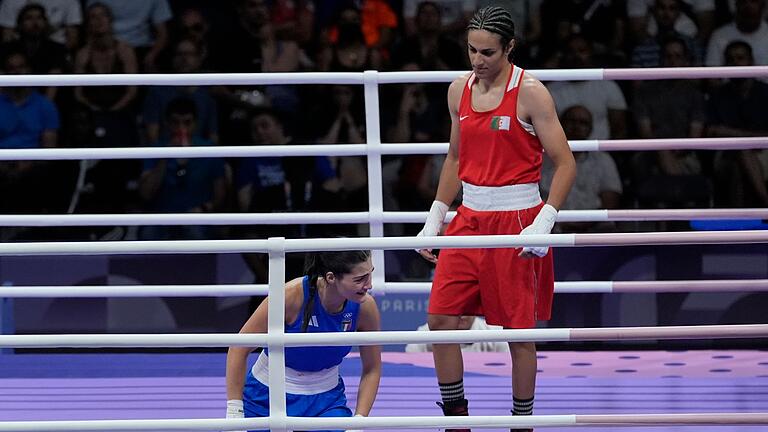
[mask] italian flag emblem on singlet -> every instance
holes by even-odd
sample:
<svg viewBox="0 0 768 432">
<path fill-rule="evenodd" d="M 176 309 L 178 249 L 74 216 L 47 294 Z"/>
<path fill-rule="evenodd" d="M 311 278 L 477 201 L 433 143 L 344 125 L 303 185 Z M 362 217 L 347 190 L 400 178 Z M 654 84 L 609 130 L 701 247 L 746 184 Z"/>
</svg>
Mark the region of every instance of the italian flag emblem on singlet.
<svg viewBox="0 0 768 432">
<path fill-rule="evenodd" d="M 510 116 L 493 116 L 491 120 L 491 130 L 509 130 L 511 121 Z"/>
</svg>

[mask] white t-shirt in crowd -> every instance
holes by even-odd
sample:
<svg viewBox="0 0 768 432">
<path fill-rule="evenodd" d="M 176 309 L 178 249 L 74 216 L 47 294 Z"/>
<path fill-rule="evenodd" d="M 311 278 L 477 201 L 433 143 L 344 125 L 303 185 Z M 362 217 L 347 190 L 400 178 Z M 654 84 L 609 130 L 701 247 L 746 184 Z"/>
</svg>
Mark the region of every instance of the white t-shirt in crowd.
<svg viewBox="0 0 768 432">
<path fill-rule="evenodd" d="M 560 209 L 571 210 L 587 210 L 603 208 L 600 196 L 601 192 L 615 192 L 621 194 L 623 190 L 617 167 L 613 159 L 608 153 L 599 151 L 585 152 L 577 158 L 577 174 L 572 188 L 566 200 Z M 541 174 L 540 187 L 544 195 L 548 195 L 554 173 L 554 166 L 550 158 L 545 156 Z"/>
<path fill-rule="evenodd" d="M 655 0 L 627 0 L 627 13 L 630 18 L 638 18 L 648 15 L 648 20 L 647 31 L 650 36 L 655 36 L 658 31 L 658 27 L 653 17 L 651 10 L 654 4 Z M 686 36 L 693 37 L 697 36 L 698 30 L 697 25 L 690 17 L 682 12 L 674 25 L 674 29 L 679 33 Z M 690 5 L 691 9 L 694 13 L 707 12 L 715 12 L 715 4 L 714 0 L 683 0 Z"/>
<path fill-rule="evenodd" d="M 712 34 L 707 49 L 706 66 L 720 66 L 724 64 L 725 47 L 732 42 L 741 40 L 749 44 L 752 48 L 755 65 L 768 65 L 768 24 L 764 20 L 755 32 L 748 34 L 743 33 L 737 29 L 735 23 L 730 23 L 716 29 Z"/>
<path fill-rule="evenodd" d="M 610 139 L 610 128 L 608 117 L 608 110 L 627 110 L 626 100 L 618 85 L 613 81 L 566 81 L 549 83 L 547 86 L 555 102 L 559 116 L 567 109 L 576 105 L 582 105 L 592 113 L 593 119 L 593 129 L 589 139 Z"/>
</svg>

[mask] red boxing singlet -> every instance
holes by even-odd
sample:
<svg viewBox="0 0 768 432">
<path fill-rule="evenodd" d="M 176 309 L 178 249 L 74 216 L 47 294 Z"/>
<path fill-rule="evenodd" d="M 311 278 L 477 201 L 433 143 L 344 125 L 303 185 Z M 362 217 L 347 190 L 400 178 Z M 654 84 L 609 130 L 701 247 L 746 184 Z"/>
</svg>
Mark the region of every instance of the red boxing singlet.
<svg viewBox="0 0 768 432">
<path fill-rule="evenodd" d="M 472 87 L 476 78 L 474 72 L 470 75 L 461 97 L 459 109 L 460 142 L 459 149 L 459 177 L 462 181 L 479 186 L 502 186 L 518 184 L 537 183 L 540 179 L 543 148 L 538 138 L 523 127 L 517 116 L 517 100 L 524 73 L 523 69 L 513 65 L 511 69 L 506 91 L 498 107 L 490 111 L 478 112 L 472 106 Z"/>
</svg>

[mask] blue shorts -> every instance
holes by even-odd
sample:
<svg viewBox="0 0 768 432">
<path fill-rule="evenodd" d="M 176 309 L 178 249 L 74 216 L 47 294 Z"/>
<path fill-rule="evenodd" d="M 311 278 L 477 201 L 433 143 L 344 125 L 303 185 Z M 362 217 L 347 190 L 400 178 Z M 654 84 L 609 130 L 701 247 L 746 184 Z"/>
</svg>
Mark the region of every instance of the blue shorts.
<svg viewBox="0 0 768 432">
<path fill-rule="evenodd" d="M 352 417 L 353 413 L 347 406 L 344 382 L 340 376 L 336 387 L 326 392 L 309 395 L 286 393 L 287 415 L 295 417 Z M 248 372 L 243 394 L 243 400 L 245 417 L 267 417 L 269 413 L 269 388 L 254 378 L 253 373 Z"/>
</svg>

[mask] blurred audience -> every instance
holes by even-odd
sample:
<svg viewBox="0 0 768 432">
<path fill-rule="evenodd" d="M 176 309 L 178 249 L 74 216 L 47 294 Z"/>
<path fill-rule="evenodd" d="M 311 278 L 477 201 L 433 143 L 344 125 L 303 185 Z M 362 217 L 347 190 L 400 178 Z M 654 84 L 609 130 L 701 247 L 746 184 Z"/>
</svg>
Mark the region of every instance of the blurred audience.
<svg viewBox="0 0 768 432">
<path fill-rule="evenodd" d="M 691 150 L 664 150 L 656 152 L 638 152 L 634 157 L 633 176 L 637 186 L 636 193 L 640 206 L 667 207 L 692 206 L 711 206 L 712 194 L 711 182 L 704 176 L 707 172 L 702 152 Z M 703 136 L 706 117 L 704 95 L 695 81 L 685 80 L 654 80 L 643 82 L 637 86 L 634 102 L 634 112 L 640 137 L 645 139 L 664 138 L 699 138 Z M 690 67 L 690 54 L 684 39 L 672 38 L 663 42 L 661 67 Z"/>
<path fill-rule="evenodd" d="M 4 198 L 0 202 L 0 212 L 5 213 L 34 213 L 61 212 L 65 210 L 72 184 L 58 171 L 51 168 L 61 168 L 50 161 L 19 161 L 0 161 L 0 192 Z M 58 143 L 59 115 L 54 103 L 32 87 L 7 87 L 0 90 L 0 149 L 24 149 L 49 147 L 56 147 Z M 2 60 L 2 73 L 10 75 L 29 74 L 31 70 L 28 60 L 23 52 L 6 52 Z M 17 232 L 13 229 L 3 230 L 3 237 L 7 236 L 6 232 Z"/>
<path fill-rule="evenodd" d="M 578 168 L 578 175 L 567 199 L 560 209 L 571 210 L 618 209 L 622 192 L 622 185 L 616 165 L 609 153 L 598 151 L 578 152 L 574 154 Z M 586 107 L 579 105 L 575 105 L 566 109 L 561 116 L 561 120 L 566 137 L 570 140 L 583 140 L 590 136 L 593 122 L 592 115 Z M 615 227 L 612 222 L 560 222 L 555 226 L 559 232 L 594 232 L 611 230 Z M 554 172 L 554 166 L 549 158 L 544 157 L 540 187 L 544 197 L 548 196 Z"/>
<path fill-rule="evenodd" d="M 460 39 L 465 31 L 468 23 L 477 7 L 477 0 L 433 0 L 432 3 L 439 8 L 439 15 L 441 26 L 446 34 L 456 39 Z M 404 32 L 406 36 L 411 36 L 418 35 L 419 31 L 418 18 L 420 5 L 425 2 L 418 0 L 403 0 L 403 16 Z"/>
<path fill-rule="evenodd" d="M 79 27 L 82 23 L 82 12 L 80 0 L 40 0 L 33 2 L 26 0 L 3 0 L 0 4 L 0 27 L 2 27 L 2 38 L 4 42 L 10 41 L 19 36 L 18 29 L 20 22 L 19 18 L 20 12 L 28 6 L 36 4 L 44 8 L 48 26 L 45 33 L 52 41 L 65 46 L 68 51 L 74 51 L 80 45 L 80 31 Z"/>
<path fill-rule="evenodd" d="M 493 4 L 508 8 L 515 18 L 515 62 L 524 68 L 683 67 L 703 64 L 741 66 L 768 64 L 767 0 L 401 0 L 233 0 L 211 7 L 202 1 L 152 0 L 3 0 L 0 4 L 0 56 L 5 73 L 61 73 L 104 74 L 150 72 L 189 74 L 208 72 L 241 73 L 324 71 L 468 70 L 465 31 L 468 16 L 478 7 Z M 157 86 L 86 86 L 38 89 L 19 87 L 0 90 L 0 147 L 13 148 L 50 146 L 83 147 L 134 147 L 138 145 L 289 145 L 295 143 L 364 143 L 367 135 L 362 85 L 319 85 Z M 368 209 L 367 161 L 363 156 L 146 161 L 130 160 L 80 161 L 78 177 L 75 163 L 3 162 L 0 177 L 6 212 L 54 210 L 87 213 L 120 213 L 142 211 L 352 211 Z M 547 82 L 569 139 L 684 138 L 768 135 L 764 104 L 767 79 L 720 80 L 572 81 Z M 723 152 L 683 151 L 584 153 L 576 155 L 582 171 L 575 187 L 573 208 L 747 206 L 767 206 L 768 150 Z M 444 82 L 380 86 L 380 126 L 383 142 L 446 142 L 449 129 Z M 442 155 L 385 156 L 382 178 L 386 210 L 423 210 L 434 193 Z M 260 236 L 275 232 L 304 236 L 364 235 L 366 226 L 310 225 L 298 227 L 255 227 L 251 233 L 223 229 L 215 232 L 195 227 L 172 229 L 150 227 L 140 232 L 143 238 L 209 238 L 213 235 Z M 87 239 L 136 238 L 107 228 L 86 232 Z M 566 231 L 600 231 L 611 227 L 561 224 Z M 390 225 L 386 234 L 406 234 L 410 225 Z M 403 270 L 425 276 L 429 268 L 417 269 L 404 261 Z M 28 196 L 47 196 L 45 204 L 31 202 Z M 170 116 L 171 106 L 192 106 Z M 1 238 L 25 238 L 4 231 Z"/>
<path fill-rule="evenodd" d="M 662 27 L 670 28 L 680 35 L 697 39 L 702 42 L 707 42 L 714 27 L 715 21 L 715 0 L 674 0 L 670 1 L 646 0 L 627 0 L 627 12 L 630 32 L 633 40 L 640 42 L 650 37 L 655 37 L 662 31 Z"/>
<path fill-rule="evenodd" d="M 453 70 L 468 69 L 467 58 L 464 52 L 464 48 L 454 39 L 447 36 L 442 26 L 441 19 L 441 10 L 437 3 L 430 1 L 419 2 L 414 21 L 416 32 L 411 36 L 407 37 L 397 46 L 393 49 L 392 62 L 395 69 L 401 70 L 406 64 L 415 63 L 422 70 Z"/>
<path fill-rule="evenodd" d="M 89 7 L 95 4 L 103 4 L 110 10 L 115 37 L 119 40 L 127 44 L 135 50 L 142 70 L 146 72 L 157 72 L 159 56 L 167 46 L 169 38 L 167 24 L 173 17 L 168 0 L 87 0 L 86 4 Z"/>
<path fill-rule="evenodd" d="M 626 137 L 627 129 L 627 105 L 625 97 L 616 82 L 609 80 L 563 81 L 552 82 L 547 85 L 555 102 L 559 114 L 569 107 L 578 104 L 582 104 L 591 112 L 593 119 L 593 128 L 589 139 L 620 139 Z M 565 53 L 560 63 L 561 68 L 586 68 L 595 67 L 593 60 L 593 47 L 591 41 L 583 35 L 574 35 L 568 40 Z"/>
<path fill-rule="evenodd" d="M 222 209 L 227 195 L 224 160 L 217 158 L 177 158 L 173 159 L 152 159 L 144 161 L 144 168 L 139 181 L 139 194 L 146 203 L 146 210 L 155 213 L 216 212 Z M 197 112 L 195 102 L 186 98 L 178 98 L 171 101 L 166 108 L 165 117 L 171 136 L 168 140 L 162 138 L 154 145 L 161 146 L 206 146 L 214 144 L 196 133 Z M 140 238 L 147 240 L 195 239 L 206 239 L 212 236 L 210 227 L 199 225 L 188 225 L 184 226 L 147 226 L 140 229 Z"/>
<path fill-rule="evenodd" d="M 651 9 L 651 13 L 654 18 L 655 31 L 644 38 L 632 51 L 631 62 L 631 67 L 661 67 L 662 49 L 663 42 L 669 39 L 674 38 L 683 42 L 688 60 L 686 66 L 700 65 L 702 61 L 702 54 L 699 42 L 692 36 L 678 29 L 676 25 L 682 15 L 680 8 L 680 0 L 655 0 Z"/>
<path fill-rule="evenodd" d="M 195 102 L 197 113 L 196 129 L 194 133 L 217 144 L 219 140 L 218 133 L 218 114 L 217 103 L 211 95 L 208 86 L 156 86 L 150 88 L 144 100 L 142 115 L 146 131 L 146 140 L 150 143 L 156 142 L 161 138 L 168 139 L 170 135 L 167 125 L 163 120 L 163 114 L 170 101 L 179 97 L 187 97 Z M 193 40 L 183 39 L 176 43 L 173 49 L 172 73 L 199 73 L 203 61 L 201 48 Z"/>
<path fill-rule="evenodd" d="M 724 58 L 726 47 L 733 41 L 745 41 L 751 48 L 755 65 L 768 65 L 768 25 L 764 18 L 766 7 L 766 0 L 736 0 L 734 17 L 731 22 L 718 28 L 712 33 L 707 50 L 706 66 L 720 66 L 724 64 Z"/>
<path fill-rule="evenodd" d="M 721 87 L 715 90 L 708 104 L 709 123 L 707 129 L 709 136 L 735 137 L 768 136 L 768 112 L 765 108 L 765 102 L 768 98 L 768 84 L 752 78 L 731 79 Z M 715 162 L 718 205 L 730 207 L 768 207 L 768 153 L 763 149 L 749 149 L 728 152 L 720 151 Z M 754 66 L 753 50 L 747 42 L 737 41 L 729 44 L 725 50 L 725 65 L 730 66 Z"/>
<path fill-rule="evenodd" d="M 200 58 L 200 71 L 210 71 L 214 69 L 211 63 L 211 38 L 210 36 L 211 26 L 201 9 L 189 8 L 184 10 L 178 15 L 176 25 L 177 33 L 174 35 L 176 40 L 188 40 L 194 43 L 198 47 Z"/>
</svg>

